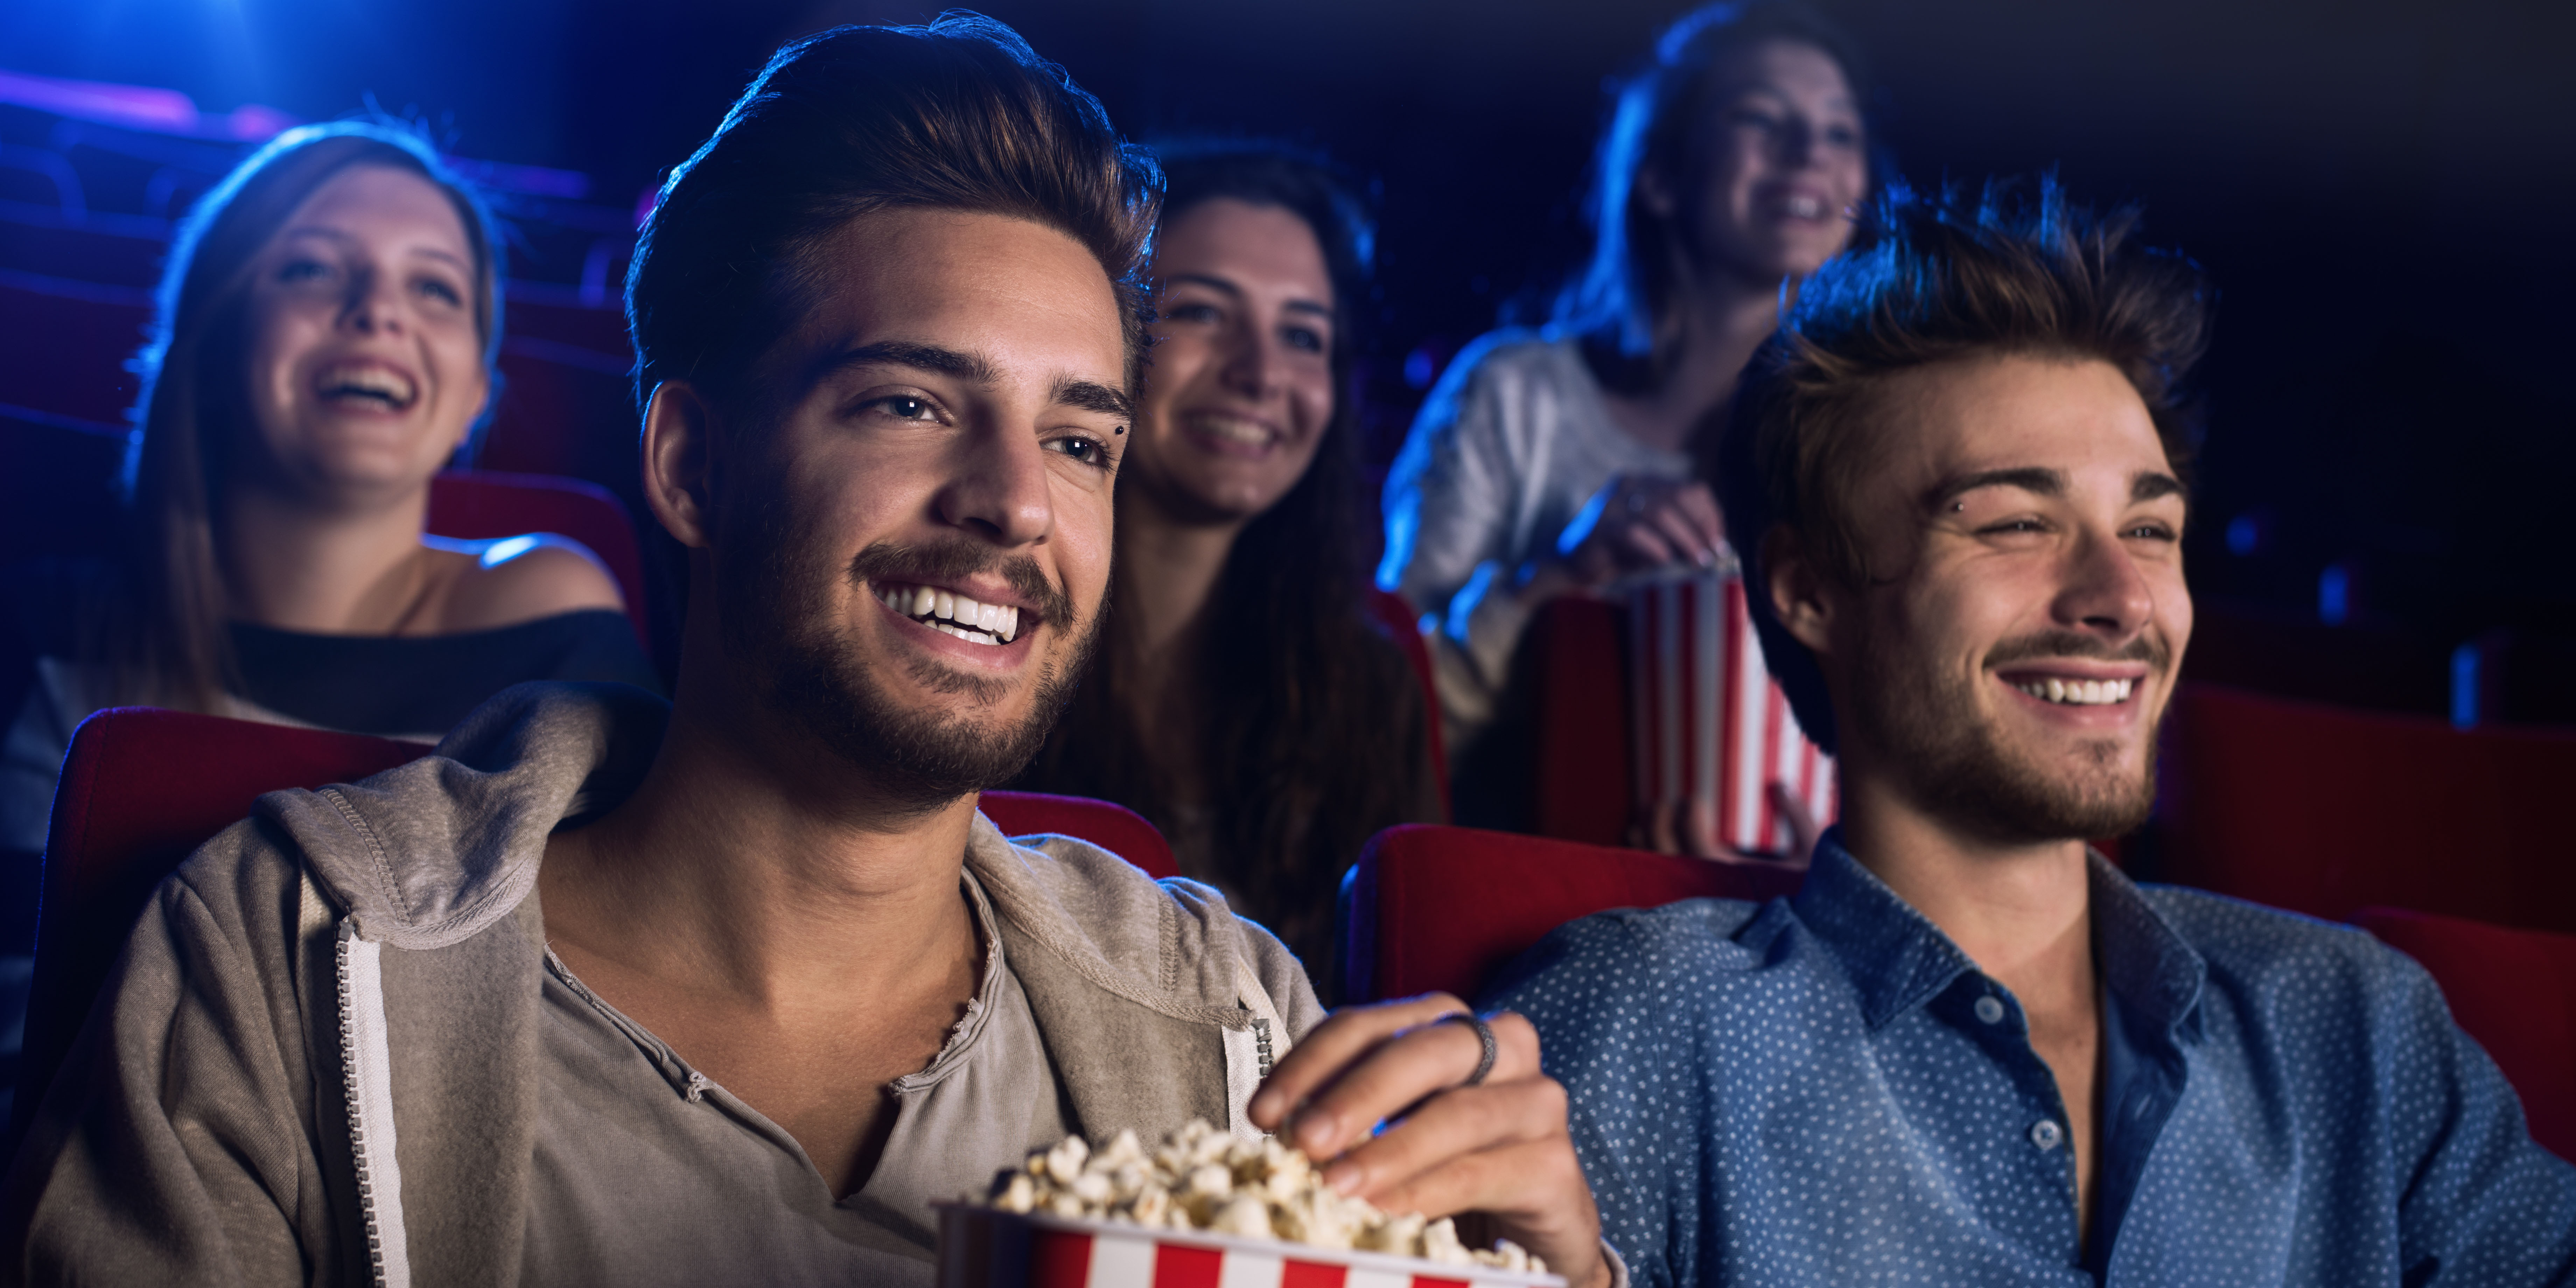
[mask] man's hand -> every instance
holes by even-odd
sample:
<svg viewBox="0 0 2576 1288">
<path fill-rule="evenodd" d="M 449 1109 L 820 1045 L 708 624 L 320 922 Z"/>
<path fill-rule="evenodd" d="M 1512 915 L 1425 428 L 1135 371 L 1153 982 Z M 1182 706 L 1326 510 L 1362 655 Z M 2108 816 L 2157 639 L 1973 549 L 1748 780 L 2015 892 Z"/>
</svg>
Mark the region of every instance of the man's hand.
<svg viewBox="0 0 2576 1288">
<path fill-rule="evenodd" d="M 1483 1047 L 1471 1025 L 1435 1020 L 1469 1008 L 1452 995 L 1437 994 L 1337 1011 L 1289 1052 L 1249 1104 L 1250 1121 L 1319 1160 L 1326 1184 L 1392 1212 L 1418 1211 L 1431 1218 L 1476 1211 L 1491 1219 L 1493 1232 L 1527 1248 L 1576 1288 L 1609 1284 L 1610 1267 L 1600 1252 L 1599 1214 L 1570 1142 L 1565 1090 L 1541 1072 L 1538 1034 L 1524 1017 L 1506 1012 L 1488 1018 L 1497 1045 L 1493 1067 L 1481 1086 L 1462 1086 L 1477 1067 Z"/>
</svg>

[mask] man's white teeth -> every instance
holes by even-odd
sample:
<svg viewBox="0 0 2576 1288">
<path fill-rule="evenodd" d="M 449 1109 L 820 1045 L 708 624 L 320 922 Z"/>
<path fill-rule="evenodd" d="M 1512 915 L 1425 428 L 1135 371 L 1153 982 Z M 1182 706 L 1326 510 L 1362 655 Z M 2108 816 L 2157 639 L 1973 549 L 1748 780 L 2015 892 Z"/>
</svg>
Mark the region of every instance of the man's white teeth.
<svg viewBox="0 0 2576 1288">
<path fill-rule="evenodd" d="M 1202 414 L 1191 416 L 1188 421 L 1191 428 L 1206 435 L 1227 441 L 1257 446 L 1265 445 L 1273 439 L 1270 430 L 1259 423 L 1231 416 Z"/>
<path fill-rule="evenodd" d="M 899 614 L 922 621 L 925 625 L 971 642 L 992 645 L 1010 642 L 1018 633 L 1019 609 L 1012 606 L 984 604 L 953 592 L 925 586 L 887 588 L 880 591 L 880 600 Z"/>
<path fill-rule="evenodd" d="M 1804 219 L 1820 219 L 1824 213 L 1823 201 L 1813 196 L 1807 195 L 1791 195 L 1784 203 L 1787 213 L 1794 217 Z"/>
<path fill-rule="evenodd" d="M 2047 701 L 2071 705 L 2105 705 L 2125 702 L 2131 695 L 2135 681 L 2131 679 L 2101 680 L 2066 680 L 2053 677 L 2019 683 L 2016 687 L 2033 696 Z"/>
</svg>

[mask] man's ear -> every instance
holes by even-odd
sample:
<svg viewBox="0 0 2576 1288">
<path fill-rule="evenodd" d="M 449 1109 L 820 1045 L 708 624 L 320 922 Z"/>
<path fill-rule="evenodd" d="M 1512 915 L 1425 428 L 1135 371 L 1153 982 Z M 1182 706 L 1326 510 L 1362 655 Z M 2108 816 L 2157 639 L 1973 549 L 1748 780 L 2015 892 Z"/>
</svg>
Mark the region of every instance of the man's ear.
<svg viewBox="0 0 2576 1288">
<path fill-rule="evenodd" d="M 655 387 L 645 412 L 641 448 L 644 497 L 656 520 L 683 546 L 704 549 L 710 544 L 711 486 L 714 446 L 713 410 L 693 387 L 681 381 L 665 381 Z"/>
<path fill-rule="evenodd" d="M 1802 541 L 1792 529 L 1780 525 L 1765 536 L 1760 553 L 1773 612 L 1783 629 L 1820 658 L 1828 653 L 1834 607 L 1827 593 L 1827 580 Z"/>
</svg>

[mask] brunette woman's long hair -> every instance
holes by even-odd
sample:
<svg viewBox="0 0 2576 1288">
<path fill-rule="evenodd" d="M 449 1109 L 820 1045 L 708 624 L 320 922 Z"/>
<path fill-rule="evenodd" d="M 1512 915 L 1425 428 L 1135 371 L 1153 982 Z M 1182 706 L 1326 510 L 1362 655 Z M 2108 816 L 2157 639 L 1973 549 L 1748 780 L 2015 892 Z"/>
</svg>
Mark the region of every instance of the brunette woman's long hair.
<svg viewBox="0 0 2576 1288">
<path fill-rule="evenodd" d="M 1428 790 L 1423 701 L 1406 658 L 1367 612 L 1366 515 L 1350 376 L 1355 352 L 1354 324 L 1365 298 L 1373 232 L 1365 210 L 1322 159 L 1272 144 L 1225 143 L 1160 149 L 1167 180 L 1163 227 L 1208 199 L 1228 198 L 1296 213 L 1315 233 L 1334 287 L 1336 316 L 1329 359 L 1337 397 L 1312 465 L 1281 500 L 1242 529 L 1210 598 L 1200 659 L 1207 737 L 1200 761 L 1214 811 L 1214 875 L 1304 959 L 1320 986 L 1331 979 L 1333 908 L 1340 879 L 1370 834 L 1404 820 Z M 1115 579 L 1105 648 L 1043 750 L 1018 785 L 1118 800 L 1167 828 L 1173 822 L 1167 776 L 1149 758 L 1127 707 L 1112 690 L 1123 641 Z"/>
<path fill-rule="evenodd" d="M 117 700 L 208 711 L 237 679 L 227 628 L 224 574 L 214 535 L 218 498 L 248 417 L 249 303 L 254 259 L 303 202 L 330 179 L 355 166 L 384 166 L 415 174 L 439 188 L 455 206 L 475 259 L 474 310 L 488 372 L 499 350 L 502 309 L 495 227 L 484 204 L 418 136 L 401 127 L 369 122 L 342 122 L 291 129 L 255 152 L 196 204 L 180 225 L 160 287 L 148 340 L 132 364 L 142 383 L 120 484 L 124 541 L 87 617 L 98 638 L 84 642 L 84 654 L 106 661 Z M 483 429 L 479 422 L 466 444 L 468 454 Z"/>
</svg>

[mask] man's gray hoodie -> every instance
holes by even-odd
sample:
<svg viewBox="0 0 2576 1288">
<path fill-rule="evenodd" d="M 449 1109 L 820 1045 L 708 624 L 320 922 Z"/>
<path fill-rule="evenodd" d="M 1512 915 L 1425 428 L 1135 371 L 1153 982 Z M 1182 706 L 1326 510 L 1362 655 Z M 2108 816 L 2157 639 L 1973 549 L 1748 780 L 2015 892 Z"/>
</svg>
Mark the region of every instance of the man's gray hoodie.
<svg viewBox="0 0 2576 1288">
<path fill-rule="evenodd" d="M 253 815 L 205 844 L 155 893 L 12 1167 L 0 1208 L 17 1249 L 7 1277 L 35 1282 L 496 1285 L 519 1279 L 538 1108 L 543 926 L 533 891 L 548 834 L 609 809 L 633 790 L 657 749 L 669 709 L 657 699 L 617 686 L 520 685 L 477 712 L 431 756 L 355 784 L 265 795 Z M 1081 1131 L 1100 1139 L 1128 1127 L 1151 1139 L 1197 1116 L 1247 1132 L 1242 1110 L 1269 1061 L 1323 1018 L 1302 968 L 1268 932 L 1231 914 L 1213 890 L 1182 880 L 1157 883 L 1112 854 L 1066 837 L 1015 846 L 978 815 L 964 860 L 994 907 L 999 934 Z"/>
</svg>

